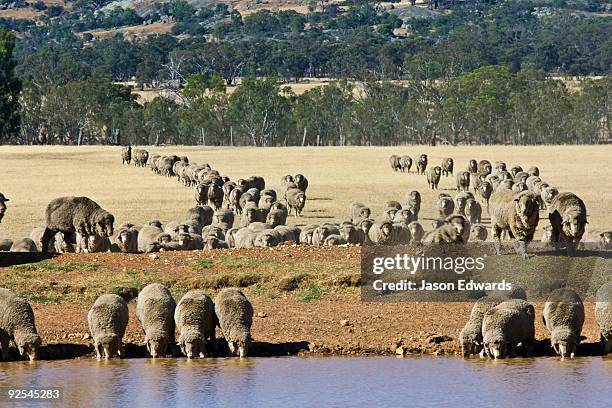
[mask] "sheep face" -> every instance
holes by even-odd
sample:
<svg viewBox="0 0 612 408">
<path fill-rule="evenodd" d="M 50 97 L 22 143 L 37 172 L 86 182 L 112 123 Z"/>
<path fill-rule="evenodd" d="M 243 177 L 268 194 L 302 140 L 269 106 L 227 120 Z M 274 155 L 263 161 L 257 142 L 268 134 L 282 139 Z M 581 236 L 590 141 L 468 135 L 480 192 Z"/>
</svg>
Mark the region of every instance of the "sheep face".
<svg viewBox="0 0 612 408">
<path fill-rule="evenodd" d="M 146 347 L 148 352 L 151 356 L 153 358 L 159 357 L 165 355 L 166 351 L 168 347 L 169 343 L 166 337 L 161 335 L 154 335 L 149 337 L 149 336 L 145 339 Z"/>
<path fill-rule="evenodd" d="M 97 220 L 96 225 L 96 231 L 97 235 L 109 237 L 113 235 L 114 216 L 108 213 L 101 218 L 101 219 Z"/>
<path fill-rule="evenodd" d="M 178 235 L 177 240 L 178 244 L 184 249 L 189 249 L 191 241 L 191 236 L 187 233 L 182 233 Z"/>
<path fill-rule="evenodd" d="M 204 340 L 200 338 L 200 335 L 192 334 L 184 335 L 182 333 L 177 343 L 183 354 L 189 359 L 200 357 L 202 358 L 206 356 L 206 344 Z"/>
<path fill-rule="evenodd" d="M 104 354 L 104 358 L 108 360 L 108 359 L 112 358 L 115 354 L 119 354 L 120 344 L 119 337 L 115 334 L 105 336 L 97 340 L 95 344 L 95 347 L 97 355 L 97 359 L 100 360 Z"/>
<path fill-rule="evenodd" d="M 518 214 L 524 221 L 529 219 L 533 214 L 539 212 L 539 203 L 537 199 L 533 195 L 527 194 L 520 194 L 514 199 L 518 213 Z"/>
<path fill-rule="evenodd" d="M 551 335 L 551 344 L 556 353 L 563 358 L 567 357 L 574 358 L 579 340 L 575 334 L 571 330 L 567 328 L 561 328 L 554 331 Z"/>
<path fill-rule="evenodd" d="M 274 236 L 270 234 L 263 234 L 261 237 L 261 246 L 264 247 L 271 247 L 276 246 L 277 242 Z"/>
<path fill-rule="evenodd" d="M 470 336 L 465 336 L 460 338 L 460 342 L 462 350 L 462 356 L 467 357 L 471 355 L 478 354 L 482 349 L 482 344 L 475 339 Z"/>
<path fill-rule="evenodd" d="M 604 250 L 605 249 L 612 249 L 612 231 L 605 231 L 607 232 L 602 232 L 600 235 L 600 242 Z"/>
<path fill-rule="evenodd" d="M 37 355 L 39 348 L 41 344 L 41 339 L 39 335 L 33 333 L 29 333 L 25 335 L 15 334 L 15 343 L 17 344 L 20 356 L 26 356 L 32 361 L 37 359 Z"/>
<path fill-rule="evenodd" d="M 466 222 L 464 218 L 456 216 L 452 216 L 446 220 L 445 219 L 445 223 L 451 226 L 453 231 L 455 232 L 457 237 L 463 236 L 464 231 L 466 227 Z"/>
<path fill-rule="evenodd" d="M 576 237 L 581 236 L 584 232 L 584 215 L 578 212 L 570 212 L 566 213 L 562 222 L 562 229 L 564 234 L 569 237 Z"/>
<path fill-rule="evenodd" d="M 492 358 L 497 359 L 499 358 L 502 359 L 505 357 L 507 350 L 507 344 L 504 338 L 500 335 L 490 337 L 484 344 L 484 349 L 487 355 Z"/>
<path fill-rule="evenodd" d="M 385 239 L 390 239 L 393 229 L 393 225 L 390 223 L 385 222 L 385 223 L 382 224 L 380 228 L 382 235 L 384 238 Z"/>
</svg>

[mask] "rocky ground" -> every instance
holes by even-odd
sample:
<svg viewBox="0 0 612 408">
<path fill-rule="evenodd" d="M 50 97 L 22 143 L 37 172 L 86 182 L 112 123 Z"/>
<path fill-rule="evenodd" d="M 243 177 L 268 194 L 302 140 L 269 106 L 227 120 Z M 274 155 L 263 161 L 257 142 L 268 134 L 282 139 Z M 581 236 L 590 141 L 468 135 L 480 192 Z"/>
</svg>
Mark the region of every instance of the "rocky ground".
<svg viewBox="0 0 612 408">
<path fill-rule="evenodd" d="M 254 249 L 182 252 L 151 254 L 67 254 L 39 262 L 0 268 L 0 286 L 9 288 L 29 299 L 33 303 L 38 329 L 44 340 L 41 358 L 74 358 L 91 355 L 93 351 L 86 318 L 90 305 L 99 294 L 112 292 L 132 296 L 135 289 L 152 282 L 160 282 L 170 287 L 177 300 L 188 290 L 196 287 L 208 290 L 213 296 L 219 288 L 226 286 L 241 286 L 253 303 L 255 315 L 252 331 L 255 342 L 255 355 L 263 356 L 304 354 L 327 355 L 353 355 L 412 354 L 459 355 L 458 333 L 468 318 L 473 303 L 465 302 L 362 302 L 359 287 L 359 248 L 312 248 L 295 246 L 270 249 Z M 135 300 L 130 305 L 130 320 L 125 338 L 126 354 L 133 357 L 144 356 L 143 334 L 135 315 Z M 586 338 L 578 354 L 597 354 L 599 334 L 594 318 L 594 303 L 586 302 L 586 320 L 583 333 Z M 550 355 L 552 351 L 541 318 L 543 302 L 536 302 L 537 354 Z"/>
</svg>

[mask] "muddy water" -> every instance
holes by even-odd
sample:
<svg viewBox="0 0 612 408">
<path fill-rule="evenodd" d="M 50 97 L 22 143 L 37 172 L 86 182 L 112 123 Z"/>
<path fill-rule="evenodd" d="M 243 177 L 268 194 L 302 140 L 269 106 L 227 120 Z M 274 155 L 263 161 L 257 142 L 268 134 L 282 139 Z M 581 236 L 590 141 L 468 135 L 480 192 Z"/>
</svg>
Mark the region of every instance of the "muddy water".
<svg viewBox="0 0 612 408">
<path fill-rule="evenodd" d="M 511 407 L 552 406 L 558 408 L 571 406 L 590 407 L 609 407 L 612 403 L 612 358 L 591 357 L 562 361 L 557 358 L 515 359 L 496 362 L 450 358 L 290 358 L 229 359 L 211 359 L 194 361 L 167 359 L 154 361 L 146 359 L 118 360 L 105 363 L 87 359 L 82 360 L 0 363 L 0 387 L 63 387 L 63 401 L 56 406 L 75 407 L 243 407 L 256 406 L 277 407 L 412 406 L 421 407 L 462 406 L 470 407 L 481 406 Z M 30 404 L 10 404 L 0 399 L 0 406 L 26 406 Z"/>
</svg>

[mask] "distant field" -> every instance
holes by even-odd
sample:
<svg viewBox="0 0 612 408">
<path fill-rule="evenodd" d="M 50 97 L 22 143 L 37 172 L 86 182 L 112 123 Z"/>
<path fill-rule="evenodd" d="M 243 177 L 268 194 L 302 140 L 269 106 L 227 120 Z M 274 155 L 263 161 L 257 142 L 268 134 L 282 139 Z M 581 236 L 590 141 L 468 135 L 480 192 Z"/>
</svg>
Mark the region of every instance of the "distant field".
<svg viewBox="0 0 612 408">
<path fill-rule="evenodd" d="M 612 226 L 612 187 L 607 163 L 612 154 L 612 146 L 561 146 L 539 147 L 476 146 L 470 147 L 428 146 L 380 147 L 266 148 L 216 148 L 173 146 L 147 148 L 151 152 L 186 154 L 194 162 L 206 162 L 232 179 L 257 175 L 264 176 L 269 187 L 279 189 L 279 179 L 285 174 L 304 173 L 309 180 L 308 201 L 302 218 L 288 220 L 301 225 L 315 222 L 340 221 L 346 218 L 346 207 L 350 201 L 363 201 L 371 207 L 375 216 L 379 215 L 386 200 L 402 200 L 407 191 L 418 189 L 423 196 L 421 219 L 427 230 L 434 215 L 434 198 L 438 193 L 428 191 L 424 175 L 395 173 L 389 168 L 388 159 L 389 154 L 407 154 L 413 157 L 427 152 L 431 163 L 439 163 L 443 157 L 454 157 L 457 169 L 462 169 L 470 158 L 506 161 L 508 165 L 539 166 L 543 179 L 563 191 L 573 191 L 585 200 L 589 213 L 589 227 L 599 228 Z M 131 222 L 138 225 L 149 219 L 159 219 L 163 222 L 180 219 L 186 210 L 194 204 L 192 191 L 171 179 L 155 175 L 148 169 L 121 165 L 119 147 L 34 147 L 0 146 L 0 171 L 2 175 L 0 191 L 10 198 L 6 215 L 0 226 L 0 238 L 17 238 L 28 236 L 33 227 L 42 224 L 45 205 L 54 198 L 67 195 L 83 195 L 91 197 L 116 215 L 117 223 Z M 454 194 L 455 177 L 448 177 L 440 181 L 440 189 Z"/>
</svg>

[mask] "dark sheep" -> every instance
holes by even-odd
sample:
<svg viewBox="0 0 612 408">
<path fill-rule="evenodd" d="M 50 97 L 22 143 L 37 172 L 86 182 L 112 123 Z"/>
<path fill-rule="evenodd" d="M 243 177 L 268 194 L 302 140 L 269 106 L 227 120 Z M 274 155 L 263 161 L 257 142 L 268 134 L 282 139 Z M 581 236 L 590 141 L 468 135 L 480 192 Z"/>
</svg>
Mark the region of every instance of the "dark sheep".
<svg viewBox="0 0 612 408">
<path fill-rule="evenodd" d="M 423 174 L 424 176 L 427 166 L 428 162 L 428 158 L 426 154 L 421 154 L 418 159 L 418 160 L 416 164 L 417 174 Z"/>
<path fill-rule="evenodd" d="M 406 202 L 403 208 L 407 208 L 408 209 L 417 217 L 418 217 L 420 211 L 421 205 L 421 196 L 419 192 L 415 190 L 413 190 L 408 193 L 406 197 Z"/>
<path fill-rule="evenodd" d="M 471 173 L 472 174 L 474 174 L 478 172 L 478 163 L 476 160 L 472 159 L 468 161 L 467 167 L 467 171 Z"/>
<path fill-rule="evenodd" d="M 302 174 L 298 174 L 294 177 L 295 184 L 296 184 L 298 189 L 305 193 L 307 188 L 308 188 L 308 182 L 307 178 L 303 175 Z"/>
<path fill-rule="evenodd" d="M 454 166 L 454 162 L 452 158 L 444 158 L 441 165 L 442 173 L 442 175 L 447 176 L 452 175 L 453 173 Z"/>
<path fill-rule="evenodd" d="M 5 203 L 9 201 L 11 201 L 2 193 L 0 193 L 0 222 L 1 222 L 5 214 L 7 208 Z"/>
<path fill-rule="evenodd" d="M 434 166 L 436 167 L 431 167 L 426 171 L 428 186 L 431 189 L 437 189 L 440 179 L 442 172 L 442 168 L 438 166 Z"/>
<path fill-rule="evenodd" d="M 132 159 L 132 150 L 131 146 L 127 145 L 129 146 L 123 148 L 122 151 L 122 164 L 130 164 Z"/>
<path fill-rule="evenodd" d="M 458 173 L 456 179 L 456 183 L 457 191 L 467 191 L 469 190 L 470 180 L 470 173 L 466 171 L 463 171 Z"/>
<path fill-rule="evenodd" d="M 52 239 L 59 231 L 65 234 L 78 233 L 85 237 L 92 235 L 96 235 L 110 237 L 113 233 L 114 216 L 107 211 L 103 209 L 94 201 L 86 197 L 61 197 L 51 201 L 47 206 L 45 214 L 46 228 L 41 241 L 41 246 L 42 252 L 47 252 Z"/>
<path fill-rule="evenodd" d="M 485 176 L 492 173 L 492 167 L 491 163 L 487 160 L 480 160 L 482 161 L 478 162 L 478 172 L 483 173 Z"/>
</svg>

